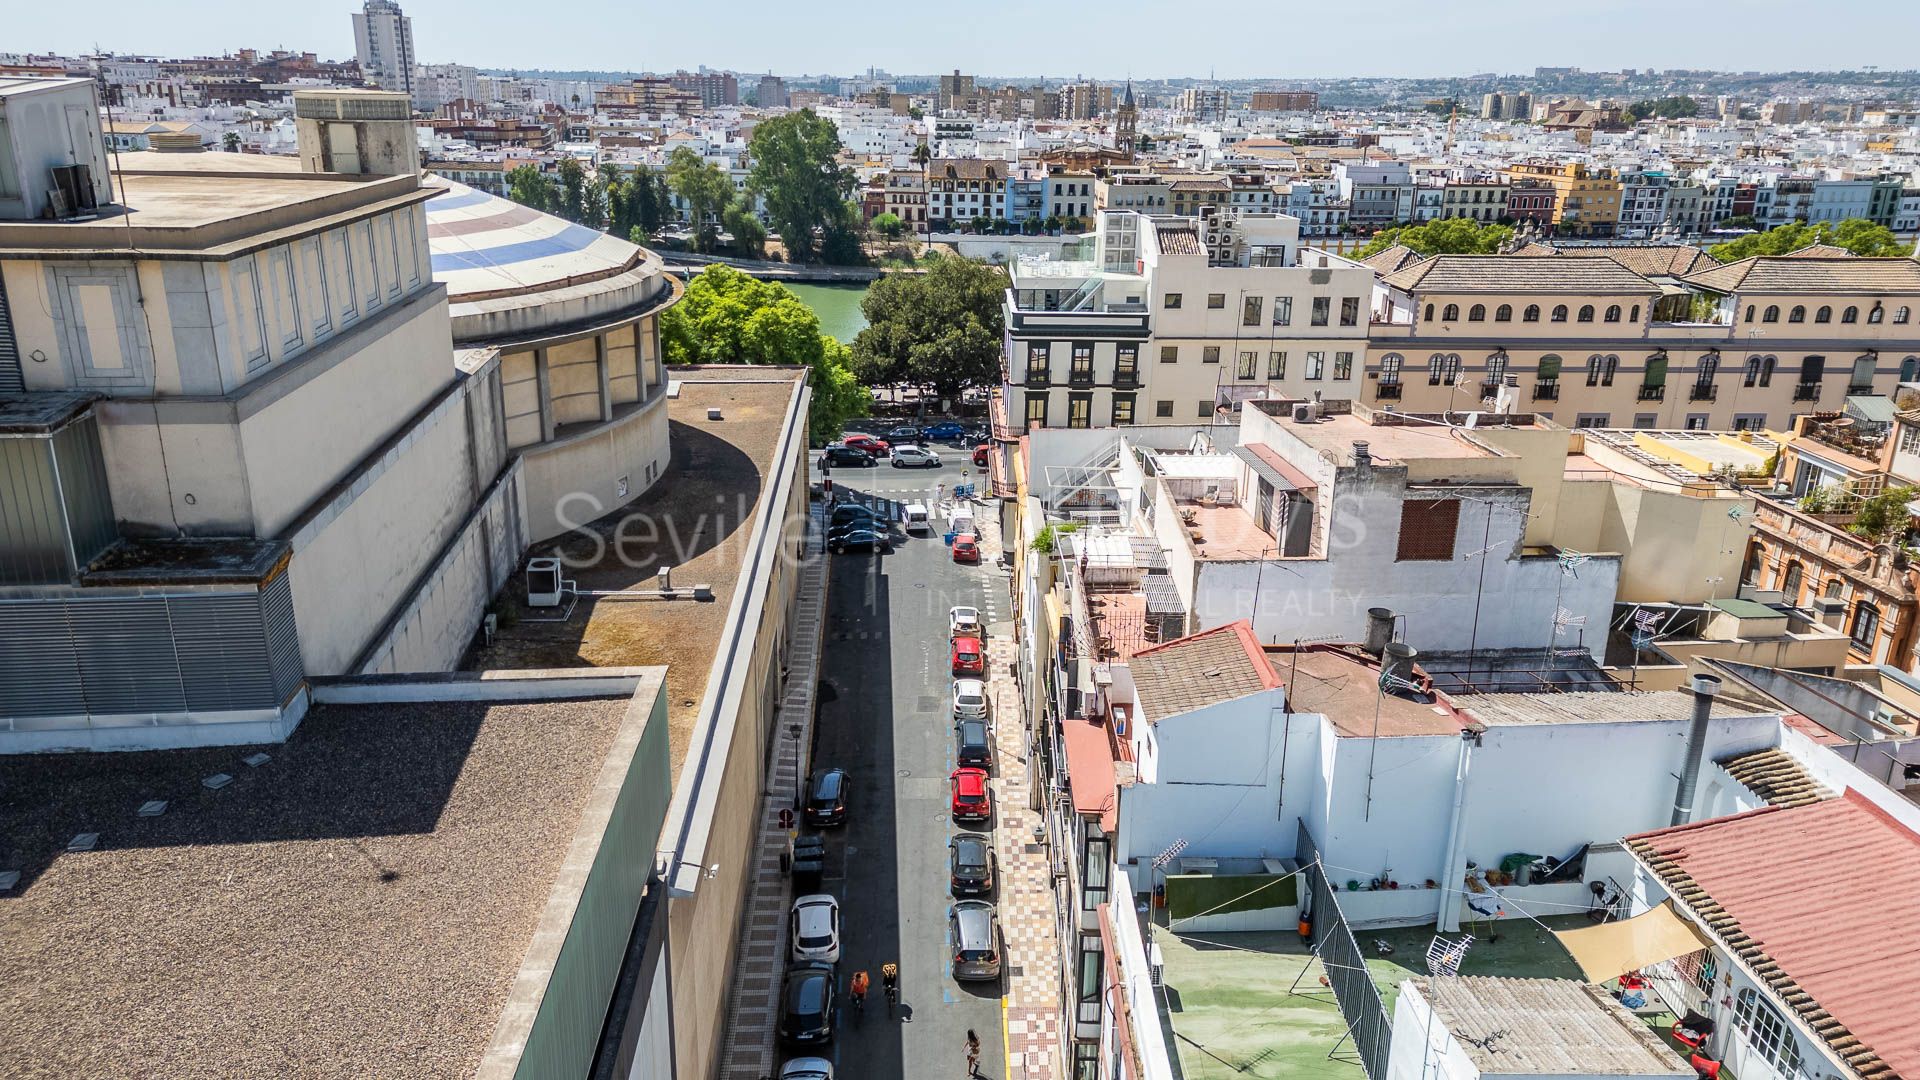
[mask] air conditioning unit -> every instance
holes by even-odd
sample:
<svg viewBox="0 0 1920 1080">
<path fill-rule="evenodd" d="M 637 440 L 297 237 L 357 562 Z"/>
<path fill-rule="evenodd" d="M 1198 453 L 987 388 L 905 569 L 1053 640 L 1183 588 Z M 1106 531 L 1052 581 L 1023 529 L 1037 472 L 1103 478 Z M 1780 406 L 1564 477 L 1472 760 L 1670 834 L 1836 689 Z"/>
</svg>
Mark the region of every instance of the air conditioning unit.
<svg viewBox="0 0 1920 1080">
<path fill-rule="evenodd" d="M 552 608 L 560 605 L 565 594 L 575 589 L 575 583 L 563 578 L 561 562 L 556 558 L 537 558 L 529 560 L 526 573 L 527 605 L 532 608 Z"/>
<path fill-rule="evenodd" d="M 1314 410 L 1310 403 L 1300 402 L 1294 404 L 1291 411 L 1292 420 L 1297 423 L 1312 423 Z"/>
</svg>

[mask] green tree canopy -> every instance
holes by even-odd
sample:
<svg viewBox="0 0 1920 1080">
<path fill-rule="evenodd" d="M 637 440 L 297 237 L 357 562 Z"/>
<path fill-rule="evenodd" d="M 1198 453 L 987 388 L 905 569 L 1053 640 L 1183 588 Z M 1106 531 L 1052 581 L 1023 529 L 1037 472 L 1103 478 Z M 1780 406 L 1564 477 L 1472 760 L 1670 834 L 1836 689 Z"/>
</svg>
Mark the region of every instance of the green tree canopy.
<svg viewBox="0 0 1920 1080">
<path fill-rule="evenodd" d="M 806 109 L 764 121 L 755 127 L 748 151 L 752 162 L 748 189 L 758 195 L 792 262 L 835 261 L 860 261 L 856 222 L 859 214 L 849 200 L 857 180 L 852 170 L 838 163 L 841 146 L 835 125 Z"/>
<path fill-rule="evenodd" d="M 1640 120 L 1654 118 L 1684 118 L 1698 115 L 1700 106 L 1696 99 L 1685 95 L 1674 95 L 1661 98 L 1634 102 L 1625 111 L 1633 119 Z"/>
<path fill-rule="evenodd" d="M 942 397 L 954 397 L 967 388 L 990 384 L 998 379 L 1003 330 L 1003 299 L 1007 281 L 996 267 L 955 256 L 937 255 L 927 259 L 925 274 L 891 274 L 872 284 L 861 305 L 870 325 L 857 336 L 852 347 L 854 373 L 869 385 L 906 382 L 930 386 Z"/>
<path fill-rule="evenodd" d="M 694 237 L 693 244 L 696 251 L 706 252 L 711 249 L 718 220 L 735 195 L 732 183 L 726 172 L 717 165 L 704 161 L 693 149 L 683 146 L 673 150 L 666 168 L 666 181 L 672 192 L 686 203 Z"/>
<path fill-rule="evenodd" d="M 732 236 L 734 249 L 740 256 L 755 259 L 764 258 L 764 246 L 768 231 L 752 209 L 750 198 L 740 197 L 729 203 L 722 216 L 723 223 L 728 233 Z"/>
<path fill-rule="evenodd" d="M 1854 534 L 1874 542 L 1891 542 L 1897 540 L 1906 532 L 1911 516 L 1907 504 L 1920 494 L 1920 490 L 1908 485 L 1887 489 L 1858 503 L 1853 521 L 1848 527 Z"/>
<path fill-rule="evenodd" d="M 871 229 L 876 233 L 888 239 L 897 239 L 904 233 L 905 223 L 898 215 L 890 212 L 884 212 L 875 216 L 869 224 Z"/>
<path fill-rule="evenodd" d="M 1480 224 L 1464 217 L 1431 221 L 1417 225 L 1397 226 L 1378 232 L 1368 244 L 1355 253 L 1356 258 L 1367 258 L 1399 243 L 1425 256 L 1440 254 L 1496 254 L 1513 236 L 1513 228 L 1497 224 Z"/>
<path fill-rule="evenodd" d="M 588 179 L 586 171 L 577 158 L 566 156 L 559 161 L 557 168 L 560 193 L 559 205 L 553 209 L 561 216 L 576 223 L 592 224 L 588 219 Z"/>
<path fill-rule="evenodd" d="M 1822 222 L 1811 224 L 1792 222 L 1767 231 L 1750 234 L 1715 246 L 1709 252 L 1724 263 L 1752 257 L 1785 255 L 1814 244 L 1828 244 L 1844 248 L 1855 255 L 1873 257 L 1904 256 L 1910 249 L 1888 229 L 1867 219 L 1855 218 L 1836 223 Z"/>
<path fill-rule="evenodd" d="M 667 363 L 795 364 L 808 366 L 813 396 L 809 424 L 810 440 L 820 443 L 837 436 L 847 420 L 866 414 L 872 397 L 849 368 L 849 349 L 820 331 L 817 315 L 789 289 L 776 282 L 762 282 L 727 266 L 709 266 L 693 278 L 680 302 L 666 310 L 661 319 L 661 335 Z"/>
<path fill-rule="evenodd" d="M 543 212 L 551 212 L 555 207 L 558 196 L 557 186 L 535 166 L 529 164 L 519 166 L 510 171 L 506 178 L 509 197 L 512 201 Z"/>
</svg>

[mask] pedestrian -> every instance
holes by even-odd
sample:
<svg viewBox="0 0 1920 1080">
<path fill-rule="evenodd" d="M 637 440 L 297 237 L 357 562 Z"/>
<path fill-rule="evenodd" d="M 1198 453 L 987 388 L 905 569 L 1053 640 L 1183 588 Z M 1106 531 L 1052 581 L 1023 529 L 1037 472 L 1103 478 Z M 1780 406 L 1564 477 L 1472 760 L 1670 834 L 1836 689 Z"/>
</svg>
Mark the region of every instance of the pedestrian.
<svg viewBox="0 0 1920 1080">
<path fill-rule="evenodd" d="M 969 1079 L 980 1076 L 979 1063 L 981 1048 L 980 1040 L 974 1030 L 968 1029 L 966 1037 L 966 1048 Z"/>
</svg>

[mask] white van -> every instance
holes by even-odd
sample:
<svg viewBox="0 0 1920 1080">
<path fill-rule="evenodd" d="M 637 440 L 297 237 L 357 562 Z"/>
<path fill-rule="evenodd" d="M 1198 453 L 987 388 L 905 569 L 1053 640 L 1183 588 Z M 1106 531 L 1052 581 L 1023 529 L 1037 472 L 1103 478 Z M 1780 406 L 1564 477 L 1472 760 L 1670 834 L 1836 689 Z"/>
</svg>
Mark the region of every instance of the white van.
<svg viewBox="0 0 1920 1080">
<path fill-rule="evenodd" d="M 917 503 L 907 504 L 904 510 L 904 528 L 909 533 L 930 533 L 932 528 L 929 508 L 923 504 Z"/>
<path fill-rule="evenodd" d="M 948 531 L 956 535 L 979 535 L 970 510 L 962 509 L 954 512 L 949 519 L 949 526 Z"/>
</svg>

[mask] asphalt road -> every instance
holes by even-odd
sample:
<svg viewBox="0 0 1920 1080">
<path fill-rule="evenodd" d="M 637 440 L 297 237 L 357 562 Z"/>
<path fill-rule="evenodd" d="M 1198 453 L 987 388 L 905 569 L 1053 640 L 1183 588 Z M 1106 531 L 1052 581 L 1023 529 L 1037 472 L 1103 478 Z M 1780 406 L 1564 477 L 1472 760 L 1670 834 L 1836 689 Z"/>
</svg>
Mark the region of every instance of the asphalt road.
<svg viewBox="0 0 1920 1080">
<path fill-rule="evenodd" d="M 841 1080 L 959 1080 L 965 1076 L 964 1033 L 972 1028 L 982 1040 L 982 1076 L 1005 1076 L 1002 993 L 1004 981 L 964 984 L 951 979 L 947 932 L 947 840 L 957 829 L 948 816 L 948 776 L 955 764 L 947 697 L 950 689 L 947 610 L 960 603 L 985 608 L 1003 580 L 995 569 L 952 564 L 938 519 L 932 534 L 909 537 L 896 530 L 898 545 L 890 555 L 833 555 L 822 699 L 817 711 L 815 764 L 851 770 L 850 823 L 829 833 L 826 888 L 841 899 L 843 931 L 842 989 L 855 970 L 868 970 L 873 985 L 863 1014 L 844 1008 L 833 1054 Z M 936 445 L 944 465 L 936 469 L 834 469 L 830 477 L 847 496 L 898 508 L 915 501 L 931 504 L 936 483 L 951 491 L 968 461 L 964 451 Z M 901 964 L 903 1000 L 890 1020 L 878 972 L 889 959 Z"/>
</svg>

